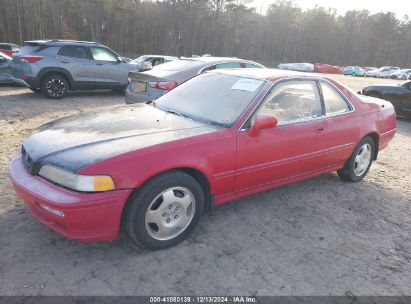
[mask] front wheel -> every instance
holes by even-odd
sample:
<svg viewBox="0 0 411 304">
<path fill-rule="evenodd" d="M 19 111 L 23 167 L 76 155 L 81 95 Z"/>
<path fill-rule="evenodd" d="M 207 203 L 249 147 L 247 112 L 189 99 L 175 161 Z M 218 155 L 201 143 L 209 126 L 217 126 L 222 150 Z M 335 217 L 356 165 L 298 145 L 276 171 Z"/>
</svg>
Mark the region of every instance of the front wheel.
<svg viewBox="0 0 411 304">
<path fill-rule="evenodd" d="M 341 170 L 338 170 L 337 172 L 341 179 L 348 181 L 356 182 L 360 181 L 365 177 L 369 170 L 376 151 L 375 143 L 373 139 L 369 137 L 365 137 L 357 146 L 354 151 Z"/>
<path fill-rule="evenodd" d="M 136 243 L 146 248 L 155 250 L 168 248 L 177 244 L 187 238 L 197 224 L 204 210 L 204 194 L 202 188 L 196 180 L 189 175 L 179 171 L 174 171 L 157 176 L 148 182 L 131 197 L 126 210 L 125 217 L 125 227 L 129 235 Z"/>
<path fill-rule="evenodd" d="M 58 74 L 52 74 L 45 77 L 44 78 L 41 83 L 41 91 L 45 97 L 52 99 L 59 99 L 63 98 L 66 94 L 68 89 L 68 83 L 64 77 Z"/>
</svg>

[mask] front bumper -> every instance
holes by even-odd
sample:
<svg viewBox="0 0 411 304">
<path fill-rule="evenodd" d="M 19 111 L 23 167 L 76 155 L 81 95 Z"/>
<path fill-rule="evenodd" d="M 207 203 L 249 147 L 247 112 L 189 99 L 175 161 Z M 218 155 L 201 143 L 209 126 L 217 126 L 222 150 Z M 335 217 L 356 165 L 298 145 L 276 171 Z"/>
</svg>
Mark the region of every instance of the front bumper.
<svg viewBox="0 0 411 304">
<path fill-rule="evenodd" d="M 10 175 L 17 194 L 21 197 L 24 202 L 26 208 L 38 221 L 67 238 L 87 242 L 107 240 L 112 240 L 117 238 L 119 229 L 122 211 L 125 203 L 133 189 L 118 190 L 98 193 L 79 193 L 61 188 L 50 183 L 38 176 L 34 176 L 30 175 L 24 166 L 20 153 L 12 159 L 10 166 Z M 58 216 L 48 211 L 44 210 L 41 205 L 64 212 L 64 217 Z"/>
</svg>

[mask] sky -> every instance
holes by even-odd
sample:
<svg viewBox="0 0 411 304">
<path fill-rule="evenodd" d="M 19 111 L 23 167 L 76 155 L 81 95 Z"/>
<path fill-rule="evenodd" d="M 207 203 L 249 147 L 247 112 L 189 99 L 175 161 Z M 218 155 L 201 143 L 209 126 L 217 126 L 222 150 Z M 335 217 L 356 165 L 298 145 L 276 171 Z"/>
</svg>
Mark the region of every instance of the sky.
<svg viewBox="0 0 411 304">
<path fill-rule="evenodd" d="M 368 9 L 371 13 L 384 12 L 390 11 L 397 14 L 397 18 L 401 18 L 407 14 L 411 20 L 411 0 L 294 0 L 295 3 L 300 7 L 304 9 L 313 8 L 317 5 L 319 6 L 335 8 L 337 11 L 337 13 L 343 15 L 346 11 L 351 10 L 357 10 Z M 267 6 L 272 3 L 276 0 L 254 0 L 250 6 L 256 7 L 257 12 L 265 13 Z"/>
</svg>

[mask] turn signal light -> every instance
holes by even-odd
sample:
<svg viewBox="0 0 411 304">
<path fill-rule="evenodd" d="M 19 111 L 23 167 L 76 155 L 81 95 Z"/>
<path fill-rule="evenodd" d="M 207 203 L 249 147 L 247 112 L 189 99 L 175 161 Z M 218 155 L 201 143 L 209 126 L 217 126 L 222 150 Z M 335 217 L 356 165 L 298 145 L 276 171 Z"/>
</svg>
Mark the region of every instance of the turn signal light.
<svg viewBox="0 0 411 304">
<path fill-rule="evenodd" d="M 111 177 L 107 176 L 94 176 L 93 183 L 94 187 L 94 191 L 107 191 L 112 190 L 115 188 L 114 183 Z"/>
</svg>

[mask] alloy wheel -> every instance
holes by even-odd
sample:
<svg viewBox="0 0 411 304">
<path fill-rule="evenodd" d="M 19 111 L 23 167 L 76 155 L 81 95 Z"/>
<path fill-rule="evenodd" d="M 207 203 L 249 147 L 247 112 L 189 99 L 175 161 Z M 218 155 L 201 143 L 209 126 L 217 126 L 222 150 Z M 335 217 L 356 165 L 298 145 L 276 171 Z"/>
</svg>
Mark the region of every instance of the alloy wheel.
<svg viewBox="0 0 411 304">
<path fill-rule="evenodd" d="M 364 174 L 368 168 L 371 161 L 372 155 L 372 148 L 370 144 L 368 143 L 364 143 L 366 144 L 362 145 L 357 154 L 355 158 L 354 165 L 354 173 L 356 176 L 360 176 Z"/>
<path fill-rule="evenodd" d="M 195 198 L 191 191 L 183 187 L 174 187 L 167 189 L 156 196 L 147 209 L 145 217 L 145 227 L 148 234 L 153 238 L 159 240 L 169 240 L 174 238 L 181 234 L 189 225 L 194 217 L 195 209 Z"/>
<path fill-rule="evenodd" d="M 47 83 L 46 85 L 47 93 L 49 96 L 56 97 L 61 97 L 64 93 L 66 89 L 64 82 L 59 79 L 53 78 L 51 78 Z"/>
</svg>

